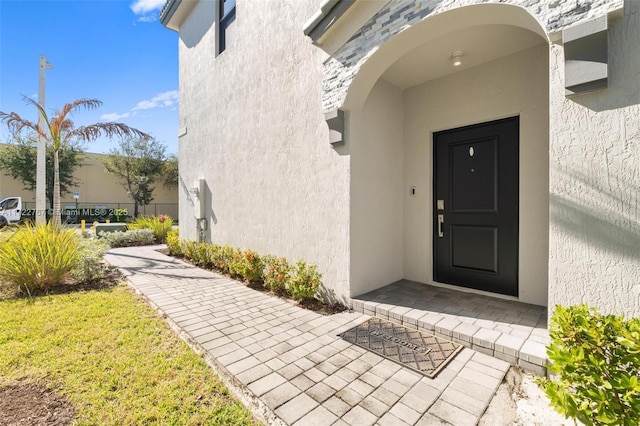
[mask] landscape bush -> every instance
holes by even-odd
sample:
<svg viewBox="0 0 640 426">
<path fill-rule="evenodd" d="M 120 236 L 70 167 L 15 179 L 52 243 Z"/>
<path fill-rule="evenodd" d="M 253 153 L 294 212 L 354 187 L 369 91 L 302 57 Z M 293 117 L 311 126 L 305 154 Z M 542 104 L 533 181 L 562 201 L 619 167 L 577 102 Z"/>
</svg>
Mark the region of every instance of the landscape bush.
<svg viewBox="0 0 640 426">
<path fill-rule="evenodd" d="M 297 300 L 313 298 L 316 294 L 321 281 L 322 275 L 317 270 L 316 265 L 310 265 L 301 260 L 296 263 L 291 280 L 289 288 L 292 297 Z"/>
<path fill-rule="evenodd" d="M 160 243 L 166 243 L 167 233 L 172 229 L 173 221 L 168 215 L 160 215 L 158 216 L 143 216 L 136 218 L 128 224 L 128 229 L 132 230 L 143 229 L 151 229 L 155 238 L 155 242 Z"/>
<path fill-rule="evenodd" d="M 214 267 L 225 273 L 230 274 L 230 268 L 233 261 L 236 255 L 240 250 L 236 248 L 226 245 L 223 246 L 219 245 L 213 245 L 211 248 L 211 258 L 213 262 Z"/>
<path fill-rule="evenodd" d="M 263 282 L 263 273 L 265 266 L 264 262 L 259 254 L 251 250 L 247 250 L 245 251 L 239 251 L 235 253 L 229 265 L 229 271 L 232 276 L 236 276 L 252 283 L 259 283 Z"/>
<path fill-rule="evenodd" d="M 107 241 L 111 247 L 115 248 L 118 247 L 126 247 L 148 245 L 154 244 L 155 238 L 153 231 L 150 229 L 135 229 L 135 230 L 107 232 L 99 232 L 98 237 Z"/>
<path fill-rule="evenodd" d="M 179 229 L 173 229 L 167 232 L 166 243 L 168 247 L 169 251 L 171 255 L 179 256 L 183 255 L 182 249 L 182 245 L 179 236 Z"/>
<path fill-rule="evenodd" d="M 291 275 L 292 267 L 284 257 L 278 257 L 269 255 L 265 257 L 264 282 L 265 287 L 272 291 L 274 294 L 286 295 L 291 281 Z"/>
<path fill-rule="evenodd" d="M 61 284 L 66 274 L 79 264 L 82 255 L 80 251 L 80 236 L 73 229 L 63 229 L 50 223 L 34 225 L 29 223 L 9 230 L 3 236 L 4 241 L 0 246 L 0 280 L 13 284 L 20 290 L 29 294 L 36 289 L 42 290 Z"/>
<path fill-rule="evenodd" d="M 210 267 L 211 263 L 209 252 L 209 245 L 201 242 L 197 242 L 194 246 L 193 251 L 193 261 L 197 264 L 206 267 Z"/>
<path fill-rule="evenodd" d="M 81 238 L 79 241 L 79 257 L 78 264 L 73 268 L 71 272 L 74 277 L 80 281 L 89 281 L 104 278 L 105 274 L 105 267 L 102 261 L 103 255 L 109 250 L 110 246 L 109 242 L 105 239 L 91 238 Z"/>
<path fill-rule="evenodd" d="M 198 242 L 194 240 L 181 240 L 180 249 L 186 258 L 187 258 L 195 262 L 196 258 L 196 250 L 198 246 Z"/>
<path fill-rule="evenodd" d="M 201 255 L 203 257 L 203 261 L 202 265 L 208 268 L 220 269 L 220 263 L 223 259 L 222 250 L 222 246 L 214 244 L 200 243 L 204 249 Z"/>
<path fill-rule="evenodd" d="M 290 265 L 284 257 L 278 257 L 271 255 L 261 255 L 251 249 L 243 251 L 231 246 L 197 242 L 193 240 L 180 240 L 177 231 L 171 231 L 168 235 L 167 244 L 171 255 L 183 256 L 199 266 L 210 268 L 239 279 L 253 283 L 263 283 L 264 287 L 276 294 L 289 297 L 298 300 L 310 299 L 316 297 L 321 283 L 322 276 L 315 265 L 310 265 L 303 261 L 298 261 L 295 265 Z"/>
<path fill-rule="evenodd" d="M 552 340 L 546 351 L 551 362 L 546 368 L 557 376 L 551 379 L 542 378 L 538 380 L 555 409 L 566 417 L 576 419 L 586 425 L 638 425 L 640 417 L 640 318 L 633 318 L 626 320 L 621 315 L 604 315 L 585 305 L 568 307 L 556 306 L 551 319 L 549 333 Z"/>
</svg>

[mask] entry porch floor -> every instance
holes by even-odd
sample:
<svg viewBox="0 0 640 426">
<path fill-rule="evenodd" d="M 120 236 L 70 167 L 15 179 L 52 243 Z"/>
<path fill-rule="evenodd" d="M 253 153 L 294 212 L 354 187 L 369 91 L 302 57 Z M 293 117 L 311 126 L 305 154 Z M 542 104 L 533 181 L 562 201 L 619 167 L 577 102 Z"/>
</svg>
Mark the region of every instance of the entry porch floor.
<svg viewBox="0 0 640 426">
<path fill-rule="evenodd" d="M 544 307 L 467 292 L 454 290 L 406 280 L 402 280 L 352 299 L 352 306 L 354 311 L 394 322 L 460 343 L 467 347 L 505 361 L 538 375 L 545 375 L 547 359 L 545 346 L 550 342 L 547 327 L 547 309 Z"/>
<path fill-rule="evenodd" d="M 515 304 L 481 298 L 486 310 L 477 309 L 481 303 L 461 304 L 466 294 L 452 293 L 407 282 L 398 283 L 359 298 L 353 303 L 364 311 L 385 314 L 395 321 L 427 329 L 432 321 L 436 333 L 457 339 L 468 338 L 468 343 L 433 379 L 340 338 L 340 334 L 371 319 L 368 315 L 351 311 L 325 315 L 298 307 L 289 302 L 252 289 L 227 277 L 201 269 L 160 253 L 156 249 L 167 246 L 112 248 L 104 259 L 121 270 L 138 293 L 158 311 L 179 336 L 203 357 L 235 395 L 263 422 L 270 425 L 318 426 L 327 425 L 457 425 L 497 424 L 483 416 L 509 369 L 509 363 L 481 352 L 498 353 L 509 348 L 506 339 L 518 340 L 518 336 L 505 333 L 504 324 L 514 330 L 530 326 L 528 337 L 516 352 L 521 359 L 534 342 L 538 333 L 533 331 L 545 316 L 542 311 L 521 309 L 521 314 L 500 317 L 500 313 L 513 312 Z M 425 297 L 418 298 L 416 291 L 425 291 Z M 463 324 L 472 328 L 463 332 Z M 495 340 L 493 332 L 501 334 Z"/>
</svg>

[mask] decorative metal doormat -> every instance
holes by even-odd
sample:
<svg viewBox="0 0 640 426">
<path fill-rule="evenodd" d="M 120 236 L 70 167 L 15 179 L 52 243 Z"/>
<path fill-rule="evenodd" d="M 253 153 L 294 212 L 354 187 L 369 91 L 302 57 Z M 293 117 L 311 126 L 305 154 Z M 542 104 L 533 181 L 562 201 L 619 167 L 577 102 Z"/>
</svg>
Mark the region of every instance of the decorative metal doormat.
<svg viewBox="0 0 640 426">
<path fill-rule="evenodd" d="M 404 366 L 412 369 L 430 378 L 434 378 L 463 348 L 463 346 L 435 336 L 422 333 L 391 322 L 376 318 L 372 318 L 360 325 L 352 328 L 339 335 L 345 340 L 361 347 L 372 351 L 386 358 L 399 363 Z"/>
</svg>

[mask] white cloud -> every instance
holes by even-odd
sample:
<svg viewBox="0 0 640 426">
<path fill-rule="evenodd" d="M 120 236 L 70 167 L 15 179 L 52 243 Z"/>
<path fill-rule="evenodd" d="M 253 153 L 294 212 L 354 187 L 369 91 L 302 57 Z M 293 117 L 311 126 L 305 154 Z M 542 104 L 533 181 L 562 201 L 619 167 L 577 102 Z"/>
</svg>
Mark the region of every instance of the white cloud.
<svg viewBox="0 0 640 426">
<path fill-rule="evenodd" d="M 130 117 L 130 113 L 125 113 L 121 114 L 115 113 L 107 113 L 109 114 L 104 114 L 100 116 L 100 120 L 107 122 L 112 122 L 118 120 L 122 118 Z"/>
<path fill-rule="evenodd" d="M 150 117 L 150 115 L 138 115 L 138 111 L 157 108 L 171 107 L 171 111 L 175 110 L 178 103 L 178 90 L 168 90 L 165 92 L 159 93 L 150 99 L 146 99 L 137 103 L 129 112 L 125 112 L 121 114 L 114 112 L 107 114 L 103 114 L 100 116 L 100 120 L 105 121 L 114 121 L 129 117 Z"/>
<path fill-rule="evenodd" d="M 132 111 L 143 110 L 157 108 L 167 107 L 172 106 L 177 103 L 178 99 L 178 90 L 172 90 L 157 94 L 149 100 L 145 100 L 138 102 Z"/>
<path fill-rule="evenodd" d="M 139 15 L 143 15 L 150 12 L 154 11 L 158 11 L 162 9 L 167 0 L 136 0 L 130 7 L 134 14 Z"/>
<path fill-rule="evenodd" d="M 100 116 L 100 121 L 110 122 L 119 120 L 123 118 L 132 117 L 146 118 L 152 116 L 149 114 L 139 114 L 138 111 L 145 110 L 149 110 L 157 108 L 171 107 L 171 110 L 175 110 L 178 102 L 178 90 L 171 90 L 163 92 L 157 94 L 150 99 L 138 102 L 129 112 L 121 113 L 116 113 L 118 112 L 104 114 Z"/>
</svg>

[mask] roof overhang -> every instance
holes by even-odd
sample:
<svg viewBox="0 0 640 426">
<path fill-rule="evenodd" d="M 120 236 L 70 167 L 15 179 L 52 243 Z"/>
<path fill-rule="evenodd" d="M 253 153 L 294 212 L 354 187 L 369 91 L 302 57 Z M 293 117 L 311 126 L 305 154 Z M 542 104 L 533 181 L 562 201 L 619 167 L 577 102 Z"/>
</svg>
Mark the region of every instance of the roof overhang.
<svg viewBox="0 0 640 426">
<path fill-rule="evenodd" d="M 331 54 L 345 43 L 365 24 L 391 0 L 324 0 L 321 6 L 305 24 L 303 28 L 304 34 L 310 37 L 315 45 L 320 47 L 328 53 Z"/>
<path fill-rule="evenodd" d="M 304 27 L 304 34 L 310 37 L 315 43 L 355 2 L 355 0 L 324 0 L 320 8 L 307 22 Z"/>
<path fill-rule="evenodd" d="M 160 22 L 167 28 L 175 31 L 179 31 L 180 26 L 182 23 L 192 10 L 195 5 L 199 0 L 167 0 L 159 16 Z"/>
</svg>

